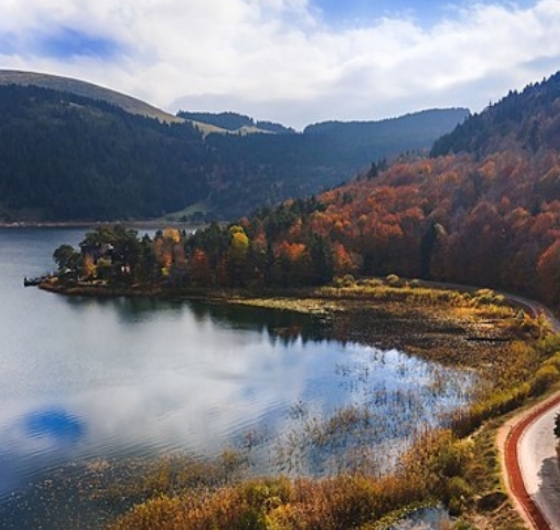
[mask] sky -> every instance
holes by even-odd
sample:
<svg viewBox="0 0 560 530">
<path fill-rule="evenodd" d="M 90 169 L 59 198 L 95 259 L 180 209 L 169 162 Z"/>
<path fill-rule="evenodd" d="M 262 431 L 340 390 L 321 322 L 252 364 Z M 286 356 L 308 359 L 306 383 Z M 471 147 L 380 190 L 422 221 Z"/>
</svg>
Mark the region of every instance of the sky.
<svg viewBox="0 0 560 530">
<path fill-rule="evenodd" d="M 560 0 L 180 0 L 0 0 L 0 69 L 28 70 L 78 78 L 129 94 L 168 111 L 235 111 L 262 120 L 275 121 L 300 130 L 308 124 L 329 120 L 376 120 L 434 107 L 467 107 L 476 113 L 514 89 L 519 90 L 560 70 Z"/>
</svg>

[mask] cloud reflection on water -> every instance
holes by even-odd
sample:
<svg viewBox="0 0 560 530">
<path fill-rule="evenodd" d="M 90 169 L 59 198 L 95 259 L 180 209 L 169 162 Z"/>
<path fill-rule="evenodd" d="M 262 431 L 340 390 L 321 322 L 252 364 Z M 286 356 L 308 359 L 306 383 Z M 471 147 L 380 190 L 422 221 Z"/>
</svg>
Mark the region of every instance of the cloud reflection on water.
<svg viewBox="0 0 560 530">
<path fill-rule="evenodd" d="M 10 293 L 9 287 L 3 291 L 12 303 L 3 313 L 6 326 L 0 341 L 0 495 L 21 484 L 43 469 L 65 461 L 153 454 L 181 449 L 205 456 L 243 438 L 244 433 L 257 431 L 270 440 L 276 432 L 292 429 L 291 406 L 302 402 L 315 416 L 327 415 L 338 407 L 370 400 L 379 387 L 388 391 L 430 385 L 430 375 L 421 369 L 422 363 L 395 352 L 383 353 L 371 348 L 320 339 L 323 332 L 309 318 L 287 313 L 236 307 L 135 299 L 98 300 L 60 297 L 34 290 Z"/>
</svg>

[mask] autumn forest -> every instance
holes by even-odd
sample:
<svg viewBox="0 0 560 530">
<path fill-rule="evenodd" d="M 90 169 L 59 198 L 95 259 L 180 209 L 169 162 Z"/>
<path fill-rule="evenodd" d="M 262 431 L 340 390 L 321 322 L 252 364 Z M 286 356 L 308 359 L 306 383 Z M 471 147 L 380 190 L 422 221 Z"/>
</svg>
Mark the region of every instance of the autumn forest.
<svg viewBox="0 0 560 530">
<path fill-rule="evenodd" d="M 537 297 L 556 308 L 560 303 L 560 230 L 560 73 L 545 81 L 528 87 L 521 93 L 513 92 L 437 141 L 429 156 L 402 156 L 382 171 L 375 166 L 344 185 L 308 199 L 288 200 L 278 207 L 262 209 L 225 227 L 214 224 L 189 236 L 176 229 L 161 230 L 153 239 L 138 240 L 134 231 L 118 228 L 103 228 L 87 236 L 81 255 L 71 255 L 74 273 L 67 276 L 72 282 L 78 277 L 136 286 L 157 285 L 177 291 L 210 287 L 261 288 L 319 285 L 345 275 L 397 275 L 505 289 Z M 110 254 L 98 256 L 102 243 L 111 243 Z M 61 260 L 58 265 L 67 270 L 69 259 Z"/>
</svg>

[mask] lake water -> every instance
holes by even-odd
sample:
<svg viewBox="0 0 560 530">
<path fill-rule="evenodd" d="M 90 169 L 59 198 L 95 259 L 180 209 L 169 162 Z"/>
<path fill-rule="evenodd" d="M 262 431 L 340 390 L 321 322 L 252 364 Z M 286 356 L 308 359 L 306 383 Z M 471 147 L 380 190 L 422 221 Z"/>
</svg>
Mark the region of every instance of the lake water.
<svg viewBox="0 0 560 530">
<path fill-rule="evenodd" d="M 14 504 L 30 502 L 26 496 L 35 483 L 59 467 L 97 459 L 122 459 L 126 457 L 151 457 L 181 450 L 202 457 L 214 455 L 228 446 L 242 445 L 248 437 L 261 447 L 257 459 L 259 470 L 323 474 L 335 471 L 342 465 L 334 453 L 353 443 L 354 428 L 332 438 L 327 446 L 294 450 L 285 463 L 279 463 L 271 448 L 284 444 L 288 432 L 291 444 L 313 421 L 315 425 L 342 410 L 367 406 L 370 415 L 364 423 L 376 426 L 365 434 L 368 444 L 379 447 L 382 454 L 395 447 L 395 440 L 405 440 L 421 422 L 436 423 L 441 414 L 464 402 L 469 375 L 427 364 L 397 351 L 382 352 L 372 347 L 328 340 L 328 328 L 308 317 L 288 313 L 178 301 L 70 298 L 23 286 L 23 277 L 39 275 L 53 269 L 52 251 L 63 242 L 75 245 L 85 236 L 82 229 L 0 229 L 0 529 L 4 516 L 18 512 Z M 21 528 L 31 527 L 17 515 Z M 57 522 L 51 528 L 65 528 Z M 33 503 L 42 502 L 36 494 Z"/>
</svg>

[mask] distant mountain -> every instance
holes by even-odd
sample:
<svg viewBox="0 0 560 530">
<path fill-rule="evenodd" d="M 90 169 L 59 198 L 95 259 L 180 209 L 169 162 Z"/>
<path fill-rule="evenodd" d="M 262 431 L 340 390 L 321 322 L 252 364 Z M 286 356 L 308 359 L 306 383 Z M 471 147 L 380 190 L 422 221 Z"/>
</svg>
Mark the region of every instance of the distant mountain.
<svg viewBox="0 0 560 530">
<path fill-rule="evenodd" d="M 97 220 L 155 218 L 175 213 L 175 218 L 192 220 L 225 219 L 247 214 L 258 206 L 272 206 L 289 197 L 300 197 L 318 193 L 354 176 L 358 171 L 367 170 L 373 162 L 406 151 L 429 148 L 436 130 L 447 132 L 468 113 L 463 109 L 428 111 L 398 119 L 358 124 L 326 124 L 311 126 L 302 134 L 279 124 L 261 121 L 235 113 L 184 113 L 174 117 L 139 100 L 78 80 L 27 72 L 0 71 L 0 161 L 0 221 L 21 220 Z"/>
<path fill-rule="evenodd" d="M 179 111 L 176 116 L 197 123 L 201 123 L 211 125 L 223 129 L 228 132 L 237 132 L 241 134 L 254 133 L 274 133 L 279 134 L 294 133 L 295 131 L 280 124 L 264 121 L 256 121 L 248 116 L 232 112 L 213 113 L 205 112 L 197 112 Z"/>
<path fill-rule="evenodd" d="M 227 136 L 210 134 L 206 138 L 206 143 L 221 160 L 219 178 L 220 184 L 212 194 L 212 202 L 220 211 L 228 211 L 232 215 L 243 215 L 258 206 L 271 206 L 288 197 L 304 197 L 336 185 L 355 176 L 357 172 L 367 170 L 374 162 L 396 156 L 403 152 L 410 151 L 428 150 L 435 139 L 465 119 L 469 114 L 468 109 L 443 109 L 420 112 L 403 117 L 374 122 L 328 122 L 307 127 L 303 133 L 234 135 Z M 228 114 L 219 116 L 231 120 L 230 127 L 246 126 L 251 118 Z M 221 126 L 229 126 L 225 121 L 221 122 Z"/>
<path fill-rule="evenodd" d="M 363 160 L 368 156 L 372 161 L 382 157 L 389 153 L 393 155 L 408 150 L 423 150 L 444 134 L 463 122 L 470 116 L 470 111 L 465 108 L 451 108 L 449 109 L 431 109 L 405 115 L 401 117 L 386 119 L 378 121 L 355 121 L 349 122 L 329 121 L 310 125 L 304 129 L 304 135 L 312 135 L 321 139 L 326 143 L 336 146 L 339 156 L 344 156 L 350 160 L 355 159 Z"/>
</svg>

